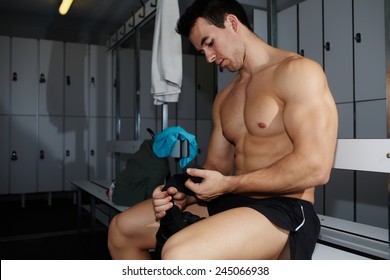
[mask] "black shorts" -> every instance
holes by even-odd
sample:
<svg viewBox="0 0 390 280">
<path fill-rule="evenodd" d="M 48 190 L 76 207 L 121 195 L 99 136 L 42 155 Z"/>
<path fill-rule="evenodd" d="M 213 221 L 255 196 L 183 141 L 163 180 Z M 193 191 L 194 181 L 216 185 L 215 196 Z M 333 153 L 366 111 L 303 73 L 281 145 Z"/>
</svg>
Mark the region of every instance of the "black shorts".
<svg viewBox="0 0 390 280">
<path fill-rule="evenodd" d="M 289 238 L 290 258 L 296 260 L 310 260 L 312 256 L 320 230 L 320 222 L 312 204 L 304 200 L 286 197 L 276 197 L 257 199 L 241 195 L 233 195 L 229 194 L 215 199 L 207 204 L 208 211 L 210 216 L 229 209 L 240 207 L 249 207 L 261 213 L 274 224 L 279 227 L 290 231 Z"/>
</svg>

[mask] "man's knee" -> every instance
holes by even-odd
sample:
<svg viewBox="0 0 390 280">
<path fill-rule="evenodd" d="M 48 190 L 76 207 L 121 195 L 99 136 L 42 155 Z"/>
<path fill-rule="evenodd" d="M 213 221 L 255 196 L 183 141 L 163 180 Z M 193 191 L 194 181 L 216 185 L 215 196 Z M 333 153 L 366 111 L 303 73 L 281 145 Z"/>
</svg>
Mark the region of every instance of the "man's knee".
<svg viewBox="0 0 390 280">
<path fill-rule="evenodd" d="M 115 216 L 114 216 L 109 225 L 108 234 L 108 244 L 107 244 L 110 251 L 114 250 L 114 249 L 120 245 L 118 241 L 120 240 L 119 235 L 121 235 L 121 232 L 118 227 L 118 215 L 117 215 Z"/>
<path fill-rule="evenodd" d="M 164 245 L 164 246 L 161 253 L 161 259 L 164 260 L 180 260 L 198 258 L 200 257 L 196 255 L 196 249 L 191 247 L 193 245 L 191 241 L 189 240 L 186 242 L 181 239 L 181 237 L 173 235 L 173 236 L 168 239 Z"/>
<path fill-rule="evenodd" d="M 176 244 L 173 243 L 175 242 L 169 242 L 168 243 L 169 239 L 165 244 L 162 250 L 161 255 L 161 259 L 164 260 L 176 260 L 185 259 L 184 255 L 183 257 L 184 251 L 184 249 L 180 246 Z M 187 253 L 187 257 L 188 259 L 188 255 Z"/>
</svg>

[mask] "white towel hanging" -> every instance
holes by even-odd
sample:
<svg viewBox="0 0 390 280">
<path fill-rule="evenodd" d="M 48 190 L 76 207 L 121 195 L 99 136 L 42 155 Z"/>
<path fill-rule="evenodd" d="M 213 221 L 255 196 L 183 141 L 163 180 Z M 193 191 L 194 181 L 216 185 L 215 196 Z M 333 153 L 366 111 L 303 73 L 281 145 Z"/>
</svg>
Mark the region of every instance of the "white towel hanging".
<svg viewBox="0 0 390 280">
<path fill-rule="evenodd" d="M 181 91 L 182 79 L 182 51 L 181 36 L 175 31 L 176 25 L 180 15 L 178 0 L 159 0 L 157 3 L 152 54 L 151 77 L 151 92 L 154 97 L 154 105 L 160 105 L 169 102 L 177 102 Z"/>
</svg>

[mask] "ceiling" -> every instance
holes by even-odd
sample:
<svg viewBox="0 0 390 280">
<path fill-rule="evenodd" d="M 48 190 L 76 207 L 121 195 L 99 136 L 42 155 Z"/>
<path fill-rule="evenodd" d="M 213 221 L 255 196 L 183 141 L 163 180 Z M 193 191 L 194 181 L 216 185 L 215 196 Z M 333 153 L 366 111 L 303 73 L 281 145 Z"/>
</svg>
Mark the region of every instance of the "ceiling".
<svg viewBox="0 0 390 280">
<path fill-rule="evenodd" d="M 57 11 L 62 0 L 0 0 L 0 35 L 6 35 L 20 37 L 47 38 L 45 39 L 90 43 L 104 44 L 110 34 L 115 31 L 117 27 L 128 19 L 132 11 L 137 10 L 142 6 L 140 1 L 132 0 L 74 0 L 67 15 L 61 16 Z"/>
<path fill-rule="evenodd" d="M 65 41 L 105 45 L 108 38 L 125 22 L 131 17 L 132 12 L 138 11 L 147 0 L 74 0 L 67 15 L 61 16 L 57 11 L 62 0 L 0 0 L 0 35 Z M 266 8 L 267 4 L 267 0 L 238 0 L 247 7 L 254 6 L 261 8 Z M 278 10 L 299 1 L 289 0 L 276 0 Z M 179 4 L 181 9 L 191 3 L 193 0 L 179 0 Z"/>
</svg>

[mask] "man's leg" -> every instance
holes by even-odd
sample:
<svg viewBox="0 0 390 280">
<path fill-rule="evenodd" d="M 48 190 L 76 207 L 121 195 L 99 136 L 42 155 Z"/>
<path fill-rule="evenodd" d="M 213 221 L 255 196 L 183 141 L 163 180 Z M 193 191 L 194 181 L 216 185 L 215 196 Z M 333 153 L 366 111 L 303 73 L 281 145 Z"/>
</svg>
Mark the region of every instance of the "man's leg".
<svg viewBox="0 0 390 280">
<path fill-rule="evenodd" d="M 192 225 L 184 229 L 170 238 L 164 246 L 162 254 L 162 259 L 276 259 L 284 249 L 288 239 L 289 232 L 279 228 L 273 224 L 264 216 L 260 213 L 250 208 L 243 207 L 233 209 L 217 214 Z"/>
<path fill-rule="evenodd" d="M 152 199 L 142 202 L 115 216 L 111 222 L 109 227 L 108 238 L 108 246 L 112 259 L 149 259 L 151 254 L 147 253 L 149 249 L 154 249 L 156 245 L 156 233 L 159 227 L 159 223 L 155 219 L 155 215 L 152 202 Z M 186 210 L 202 217 L 208 216 L 206 207 L 195 204 L 188 207 Z"/>
<path fill-rule="evenodd" d="M 115 216 L 110 223 L 108 235 L 108 246 L 112 259 L 148 259 L 151 257 L 147 250 L 154 248 L 156 243 L 155 236 L 159 226 L 159 223 L 155 221 L 155 216 L 151 199 L 142 202 Z"/>
</svg>

